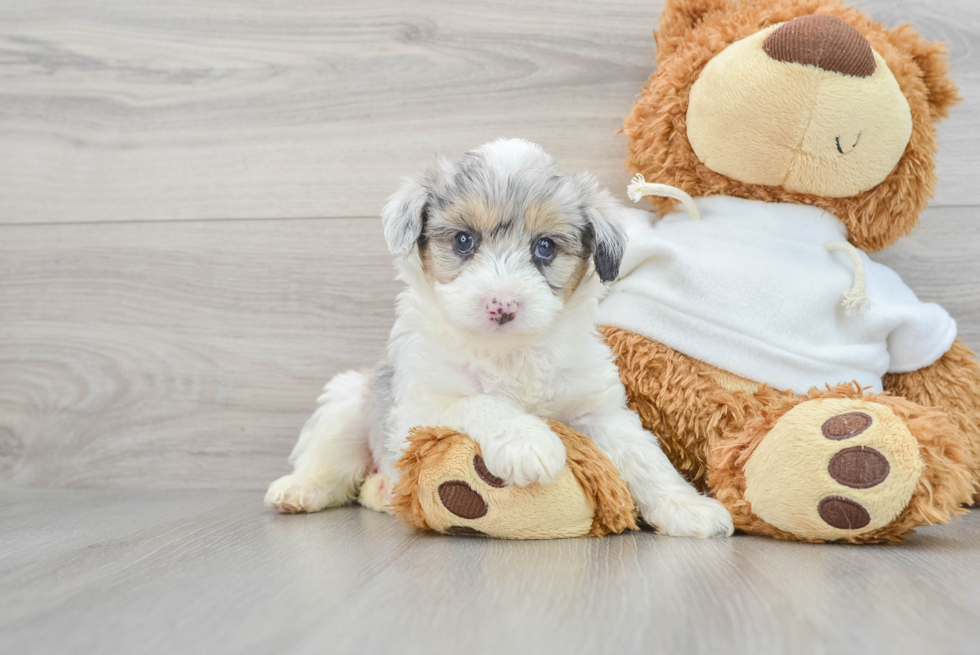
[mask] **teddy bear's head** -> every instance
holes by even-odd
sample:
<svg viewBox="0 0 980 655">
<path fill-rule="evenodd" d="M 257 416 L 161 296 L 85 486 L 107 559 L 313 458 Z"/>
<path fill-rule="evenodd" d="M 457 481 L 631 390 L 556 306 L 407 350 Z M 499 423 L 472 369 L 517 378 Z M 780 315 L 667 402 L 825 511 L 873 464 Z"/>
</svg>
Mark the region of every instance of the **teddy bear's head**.
<svg viewBox="0 0 980 655">
<path fill-rule="evenodd" d="M 942 44 L 924 41 L 910 25 L 889 30 L 860 12 L 833 0 L 667 0 L 656 35 L 657 66 L 624 125 L 630 140 L 627 167 L 653 181 L 675 185 L 695 197 L 720 194 L 767 201 L 812 204 L 835 214 L 847 225 L 852 243 L 867 251 L 881 250 L 912 231 L 935 188 L 935 124 L 958 99 Z M 673 200 L 653 200 L 661 212 L 671 209 Z"/>
</svg>

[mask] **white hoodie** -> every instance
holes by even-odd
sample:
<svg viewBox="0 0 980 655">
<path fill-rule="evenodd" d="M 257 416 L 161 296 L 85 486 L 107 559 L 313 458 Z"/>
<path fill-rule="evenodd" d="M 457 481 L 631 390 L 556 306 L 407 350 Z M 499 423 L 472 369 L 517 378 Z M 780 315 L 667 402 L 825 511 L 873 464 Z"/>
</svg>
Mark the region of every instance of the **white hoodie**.
<svg viewBox="0 0 980 655">
<path fill-rule="evenodd" d="M 630 238 L 618 279 L 600 306 L 600 324 L 608 324 L 649 337 L 684 354 L 740 376 L 781 389 L 804 393 L 813 387 L 854 381 L 881 392 L 883 374 L 914 371 L 932 364 L 950 349 L 957 334 L 956 323 L 940 305 L 921 302 L 894 271 L 858 252 L 866 273 L 868 306 L 849 316 L 841 306 L 841 295 L 854 284 L 855 268 L 846 252 L 828 252 L 825 244 L 847 240 L 846 229 L 835 216 L 813 206 L 753 201 L 723 196 L 695 199 L 701 220 L 690 220 L 685 213 L 669 214 L 657 223 L 649 212 L 628 211 L 627 228 Z"/>
</svg>

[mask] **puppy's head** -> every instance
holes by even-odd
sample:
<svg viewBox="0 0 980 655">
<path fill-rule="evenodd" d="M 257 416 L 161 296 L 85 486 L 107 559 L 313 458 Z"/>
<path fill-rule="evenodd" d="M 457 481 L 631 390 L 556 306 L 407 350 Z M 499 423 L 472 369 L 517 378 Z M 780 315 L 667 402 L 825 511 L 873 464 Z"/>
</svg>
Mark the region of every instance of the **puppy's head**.
<svg viewBox="0 0 980 655">
<path fill-rule="evenodd" d="M 408 259 L 416 256 L 446 320 L 463 331 L 493 334 L 538 334 L 548 329 L 578 288 L 597 277 L 605 283 L 616 278 L 625 245 L 625 236 L 615 217 L 618 205 L 607 192 L 599 190 L 595 177 L 585 174 L 566 177 L 541 147 L 522 139 L 501 139 L 470 151 L 455 163 L 442 158 L 431 168 L 408 180 L 391 198 L 381 214 L 390 251 Z"/>
</svg>

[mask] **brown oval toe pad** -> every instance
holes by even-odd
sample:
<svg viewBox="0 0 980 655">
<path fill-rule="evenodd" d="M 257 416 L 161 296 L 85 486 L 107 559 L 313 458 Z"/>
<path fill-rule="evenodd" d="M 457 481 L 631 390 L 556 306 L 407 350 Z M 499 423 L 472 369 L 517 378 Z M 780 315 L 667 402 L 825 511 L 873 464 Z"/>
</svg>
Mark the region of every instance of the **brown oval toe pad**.
<svg viewBox="0 0 980 655">
<path fill-rule="evenodd" d="M 460 536 L 488 536 L 484 532 L 468 526 L 450 526 L 444 530 L 448 534 Z"/>
<path fill-rule="evenodd" d="M 838 496 L 831 496 L 821 500 L 818 507 L 818 512 L 822 520 L 832 527 L 844 530 L 860 529 L 868 525 L 871 520 L 869 512 L 860 504 L 852 500 Z"/>
<path fill-rule="evenodd" d="M 506 486 L 506 484 L 503 479 L 493 475 L 488 469 L 483 458 L 480 454 L 474 456 L 473 465 L 479 477 L 488 485 L 495 488 L 502 488 Z"/>
<path fill-rule="evenodd" d="M 442 483 L 438 488 L 438 494 L 441 502 L 451 513 L 465 519 L 477 519 L 486 515 L 489 508 L 483 498 L 464 481 L 455 480 Z"/>
<path fill-rule="evenodd" d="M 822 430 L 823 436 L 830 440 L 839 441 L 849 439 L 855 437 L 864 432 L 872 425 L 873 421 L 871 416 L 863 412 L 850 412 L 832 417 L 823 423 Z"/>
<path fill-rule="evenodd" d="M 858 446 L 841 450 L 831 460 L 828 467 L 829 474 L 839 483 L 845 486 L 856 489 L 865 489 L 873 487 L 881 483 L 887 478 L 890 471 L 890 466 L 884 455 L 873 448 Z"/>
</svg>

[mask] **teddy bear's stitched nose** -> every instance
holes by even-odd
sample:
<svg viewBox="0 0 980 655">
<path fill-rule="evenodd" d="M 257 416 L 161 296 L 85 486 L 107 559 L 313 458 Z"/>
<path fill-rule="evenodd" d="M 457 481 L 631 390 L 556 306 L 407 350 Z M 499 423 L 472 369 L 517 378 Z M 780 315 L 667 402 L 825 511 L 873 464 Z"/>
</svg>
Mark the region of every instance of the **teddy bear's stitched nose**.
<svg viewBox="0 0 980 655">
<path fill-rule="evenodd" d="M 836 16 L 824 15 L 809 15 L 796 18 L 786 23 L 769 35 L 764 42 L 763 48 L 768 56 L 778 61 L 815 66 L 824 70 L 857 77 L 870 77 L 877 68 L 870 43 L 857 29 Z"/>
</svg>

